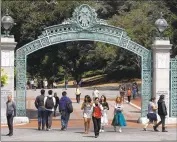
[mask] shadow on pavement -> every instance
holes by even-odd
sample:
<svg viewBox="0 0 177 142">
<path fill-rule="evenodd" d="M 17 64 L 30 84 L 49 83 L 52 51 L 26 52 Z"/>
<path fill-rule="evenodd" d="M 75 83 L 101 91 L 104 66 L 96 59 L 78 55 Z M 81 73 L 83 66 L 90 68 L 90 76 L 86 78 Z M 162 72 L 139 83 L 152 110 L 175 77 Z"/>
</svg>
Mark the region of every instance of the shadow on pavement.
<svg viewBox="0 0 177 142">
<path fill-rule="evenodd" d="M 128 112 L 137 113 L 141 113 L 141 111 L 130 111 Z"/>
<path fill-rule="evenodd" d="M 127 120 L 125 121 L 130 122 L 137 123 L 137 120 Z"/>
<path fill-rule="evenodd" d="M 82 136 L 85 137 L 90 137 L 94 138 L 96 136 Z"/>
</svg>

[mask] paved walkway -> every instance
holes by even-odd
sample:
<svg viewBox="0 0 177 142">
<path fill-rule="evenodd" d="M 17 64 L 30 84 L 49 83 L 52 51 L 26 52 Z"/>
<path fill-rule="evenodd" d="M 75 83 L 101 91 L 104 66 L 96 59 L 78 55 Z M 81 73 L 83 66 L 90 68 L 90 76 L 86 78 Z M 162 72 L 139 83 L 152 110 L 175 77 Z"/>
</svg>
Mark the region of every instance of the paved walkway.
<svg viewBox="0 0 177 142">
<path fill-rule="evenodd" d="M 142 129 L 142 124 L 138 124 L 137 121 L 141 114 L 140 110 L 130 105 L 131 104 L 124 103 L 124 110 L 123 112 L 128 125 L 124 128 L 122 133 L 114 132 L 111 123 L 113 116 L 114 105 L 115 99 L 117 95 L 117 90 L 114 88 L 108 88 L 108 90 L 104 89 L 105 88 L 100 89 L 100 94 L 106 95 L 110 108 L 108 112 L 109 124 L 105 129 L 105 133 L 103 134 L 101 133 L 99 138 L 95 139 L 93 131 L 93 125 L 91 122 L 91 131 L 89 135 L 83 134 L 83 125 L 82 110 L 80 109 L 81 105 L 76 103 L 75 98 L 74 92 L 74 88 L 67 89 L 68 96 L 72 99 L 73 103 L 74 111 L 71 115 L 71 118 L 69 122 L 68 131 L 60 131 L 61 125 L 59 120 L 59 116 L 53 118 L 52 131 L 37 131 L 37 116 L 36 109 L 34 106 L 34 101 L 37 95 L 40 94 L 40 90 L 34 91 L 30 89 L 27 93 L 27 108 L 28 110 L 27 115 L 31 118 L 29 124 L 16 126 L 15 125 L 14 136 L 12 137 L 4 136 L 8 133 L 7 127 L 1 127 L 2 132 L 1 137 L 2 141 L 145 141 L 149 140 L 154 141 L 159 141 L 176 140 L 176 127 L 172 126 L 168 126 L 169 133 L 156 132 L 152 131 L 152 126 L 149 126 L 149 130 L 145 132 Z M 88 88 L 81 88 L 82 95 L 81 96 L 82 103 L 83 97 L 88 94 L 92 96 L 92 89 Z M 131 101 L 137 105 L 142 103 L 140 99 L 136 99 L 136 100 Z M 59 97 L 61 96 L 62 89 L 55 89 L 54 92 L 57 92 Z"/>
<path fill-rule="evenodd" d="M 38 131 L 37 129 L 31 128 L 18 128 L 20 129 L 15 129 L 14 134 L 14 136 L 10 137 L 4 135 L 8 133 L 7 129 L 3 129 L 1 136 L 1 140 L 4 141 L 166 141 L 175 141 L 176 139 L 176 129 L 170 129 L 168 133 L 159 132 L 155 132 L 151 130 L 147 131 L 142 131 L 142 129 L 132 128 L 122 128 L 123 132 L 122 133 L 116 132 L 111 128 L 106 128 L 104 133 L 101 133 L 99 137 L 98 138 L 94 138 L 94 134 L 92 129 L 90 133 L 91 134 L 83 134 L 83 129 L 81 128 L 71 128 L 66 131 L 60 131 L 60 129 L 56 128 L 54 128 L 50 131 Z"/>
</svg>

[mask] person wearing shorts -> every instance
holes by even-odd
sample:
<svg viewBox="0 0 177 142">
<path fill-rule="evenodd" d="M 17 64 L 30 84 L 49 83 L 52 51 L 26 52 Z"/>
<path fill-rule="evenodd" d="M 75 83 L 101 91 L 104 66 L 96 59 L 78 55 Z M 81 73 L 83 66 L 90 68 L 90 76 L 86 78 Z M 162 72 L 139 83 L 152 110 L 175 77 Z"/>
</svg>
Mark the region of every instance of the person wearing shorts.
<svg viewBox="0 0 177 142">
<path fill-rule="evenodd" d="M 156 113 L 157 107 L 155 103 L 155 97 L 152 97 L 150 100 L 148 107 L 148 112 L 147 117 L 149 120 L 144 126 L 143 130 L 146 131 L 149 124 L 154 123 L 154 127 L 157 123 L 157 114 Z"/>
<path fill-rule="evenodd" d="M 83 133 L 88 134 L 89 133 L 90 127 L 90 121 L 92 117 L 92 108 L 91 97 L 88 95 L 86 95 L 84 99 L 84 101 L 81 107 L 82 111 L 83 109 L 83 114 L 84 122 L 85 132 Z"/>
</svg>

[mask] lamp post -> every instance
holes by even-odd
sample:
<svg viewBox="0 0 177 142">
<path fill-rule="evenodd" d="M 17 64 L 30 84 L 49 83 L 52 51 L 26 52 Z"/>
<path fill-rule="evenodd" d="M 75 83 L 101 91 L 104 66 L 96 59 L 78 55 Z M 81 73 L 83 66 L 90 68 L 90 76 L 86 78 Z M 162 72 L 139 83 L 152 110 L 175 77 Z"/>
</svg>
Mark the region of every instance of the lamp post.
<svg viewBox="0 0 177 142">
<path fill-rule="evenodd" d="M 10 15 L 9 17 L 9 13 L 7 8 L 6 11 L 5 17 L 4 15 L 1 19 L 1 14 L 0 12 L 0 18 L 1 20 L 0 25 L 0 30 L 1 28 L 1 27 L 5 29 L 5 36 L 8 37 L 11 29 L 12 29 L 13 25 L 15 25 L 14 20 Z M 1 85 L 1 45 L 0 47 L 0 87 Z M 1 29 L 0 32 L 0 43 L 1 41 L 2 34 L 1 36 Z M 0 4 L 1 6 L 1 2 L 0 0 Z M 1 88 L 0 91 L 1 93 Z"/>
<path fill-rule="evenodd" d="M 5 30 L 5 36 L 8 37 L 10 32 L 10 31 L 15 24 L 16 26 L 16 23 L 14 23 L 14 19 L 10 16 L 9 17 L 9 12 L 7 8 L 6 10 L 6 15 L 2 17 L 1 22 L 2 22 L 2 26 Z"/>
<path fill-rule="evenodd" d="M 163 38 L 162 35 L 163 32 L 165 32 L 163 31 L 167 29 L 168 25 L 167 21 L 163 18 L 163 14 L 161 11 L 161 17 L 160 18 L 156 20 L 155 24 L 159 32 L 161 40 Z"/>
</svg>

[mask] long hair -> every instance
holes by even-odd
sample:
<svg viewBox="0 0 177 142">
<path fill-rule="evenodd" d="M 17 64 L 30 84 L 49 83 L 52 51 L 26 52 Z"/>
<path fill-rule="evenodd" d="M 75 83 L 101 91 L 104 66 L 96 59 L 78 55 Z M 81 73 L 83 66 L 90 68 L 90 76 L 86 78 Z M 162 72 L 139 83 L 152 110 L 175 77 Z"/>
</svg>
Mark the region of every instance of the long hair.
<svg viewBox="0 0 177 142">
<path fill-rule="evenodd" d="M 90 102 L 92 101 L 90 96 L 88 95 L 86 95 L 84 99 L 85 104 L 87 102 L 92 103 Z M 87 98 L 87 101 L 86 100 Z"/>
<path fill-rule="evenodd" d="M 122 101 L 122 98 L 118 96 L 115 101 L 117 103 L 119 103 L 117 100 L 118 100 L 119 97 L 120 102 L 121 105 Z"/>
<path fill-rule="evenodd" d="M 106 102 L 106 96 L 104 95 L 103 94 L 100 98 L 100 103 L 103 103 L 102 100 L 102 97 L 104 97 L 104 100 L 103 101 Z"/>
</svg>

